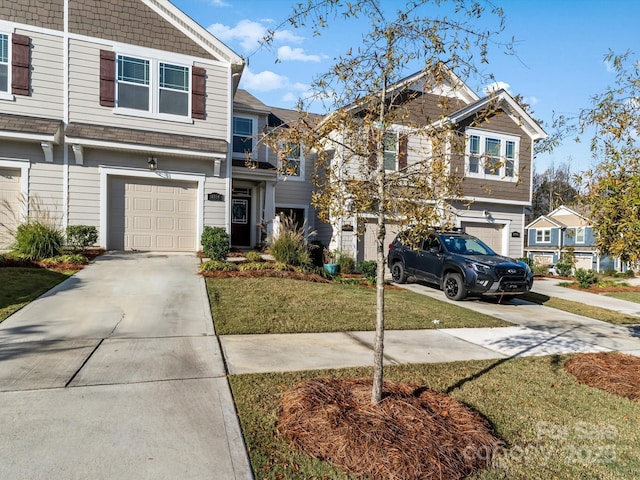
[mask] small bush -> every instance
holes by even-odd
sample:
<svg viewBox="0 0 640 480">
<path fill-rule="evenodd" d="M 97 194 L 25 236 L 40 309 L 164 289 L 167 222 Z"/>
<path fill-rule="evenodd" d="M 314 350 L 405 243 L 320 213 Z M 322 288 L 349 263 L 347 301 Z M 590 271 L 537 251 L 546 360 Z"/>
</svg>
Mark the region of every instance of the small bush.
<svg viewBox="0 0 640 480">
<path fill-rule="evenodd" d="M 273 269 L 273 264 L 268 262 L 250 262 L 246 263 L 242 263 L 238 265 L 238 271 L 255 271 L 268 270 Z"/>
<path fill-rule="evenodd" d="M 528 265 L 531 270 L 533 270 L 535 265 L 534 266 L 534 261 L 532 258 L 526 257 L 520 257 L 516 259 Z"/>
<path fill-rule="evenodd" d="M 64 240 L 63 234 L 57 227 L 38 221 L 34 221 L 19 225 L 16 231 L 16 236 L 15 251 L 30 260 L 41 260 L 46 258 L 55 257 L 60 254 Z"/>
<path fill-rule="evenodd" d="M 205 226 L 201 238 L 201 242 L 203 250 L 203 254 L 212 260 L 225 261 L 230 249 L 230 242 L 229 235 L 223 227 L 217 227 Z"/>
<path fill-rule="evenodd" d="M 338 259 L 339 269 L 341 273 L 345 274 L 349 274 L 354 273 L 355 269 L 355 260 L 349 255 L 345 255 L 341 254 Z"/>
<path fill-rule="evenodd" d="M 377 276 L 377 262 L 372 260 L 368 260 L 370 261 L 365 261 L 361 262 L 358 266 L 359 271 L 364 275 L 368 282 L 372 284 L 376 282 Z"/>
<path fill-rule="evenodd" d="M 535 264 L 532 269 L 532 271 L 534 275 L 543 276 L 548 274 L 549 272 L 549 266 L 546 264 Z"/>
<path fill-rule="evenodd" d="M 592 270 L 587 270 L 580 268 L 575 271 L 575 276 L 580 288 L 588 288 L 592 285 L 598 283 L 598 277 L 596 273 Z"/>
<path fill-rule="evenodd" d="M 263 259 L 260 253 L 256 251 L 249 251 L 245 254 L 245 258 L 250 262 L 261 262 L 264 260 Z"/>
<path fill-rule="evenodd" d="M 573 266 L 569 263 L 562 262 L 558 262 L 556 265 L 556 270 L 558 274 L 558 275 L 566 277 L 571 276 Z"/>
<path fill-rule="evenodd" d="M 66 233 L 67 245 L 71 247 L 75 251 L 81 251 L 95 244 L 98 238 L 97 230 L 95 226 L 79 225 L 71 225 L 66 228 Z"/>
<path fill-rule="evenodd" d="M 294 220 L 288 217 L 283 217 L 281 221 L 280 231 L 278 237 L 271 240 L 270 247 L 271 254 L 276 261 L 294 266 L 306 265 L 311 263 L 311 257 L 305 236 L 305 228 L 297 226 Z"/>
<path fill-rule="evenodd" d="M 237 265 L 231 262 L 228 262 L 216 260 L 210 260 L 205 262 L 200 265 L 200 272 L 219 271 L 234 271 L 238 270 Z"/>
<path fill-rule="evenodd" d="M 611 268 L 610 268 L 603 270 L 603 275 L 606 277 L 618 277 L 619 273 L 615 270 Z"/>
<path fill-rule="evenodd" d="M 88 259 L 84 255 L 75 253 L 77 254 L 66 254 L 48 258 L 42 259 L 41 263 L 46 266 L 55 266 L 61 264 L 82 265 L 88 262 Z"/>
</svg>

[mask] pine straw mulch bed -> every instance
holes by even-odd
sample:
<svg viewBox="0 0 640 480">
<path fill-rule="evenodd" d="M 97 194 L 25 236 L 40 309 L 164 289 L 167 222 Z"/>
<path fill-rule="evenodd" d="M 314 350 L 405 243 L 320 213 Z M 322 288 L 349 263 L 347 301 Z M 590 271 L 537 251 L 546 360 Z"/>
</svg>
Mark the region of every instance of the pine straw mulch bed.
<svg viewBox="0 0 640 480">
<path fill-rule="evenodd" d="M 565 362 L 565 370 L 576 378 L 578 382 L 635 401 L 640 400 L 640 357 L 616 352 L 606 352 L 604 353 L 596 353 L 576 354 Z"/>
<path fill-rule="evenodd" d="M 348 380 L 325 378 L 319 378 L 300 383 L 283 396 L 277 431 L 294 446 L 311 456 L 327 461 L 357 475 L 384 480 L 461 479 L 486 466 L 492 457 L 504 444 L 496 435 L 487 420 L 474 410 L 449 396 L 414 385 L 384 381 L 382 402 L 377 405 L 371 403 L 372 381 L 367 379 Z"/>
<path fill-rule="evenodd" d="M 285 278 L 309 281 L 319 283 L 333 283 L 332 281 L 314 273 L 306 273 L 290 271 L 276 270 L 268 270 L 225 271 L 218 270 L 199 273 L 203 276 L 211 278 L 260 278 L 264 277 Z"/>
<path fill-rule="evenodd" d="M 87 262 L 79 264 L 78 263 L 60 262 L 55 264 L 36 260 L 31 260 L 16 258 L 10 256 L 4 257 L 0 263 L 0 267 L 40 268 L 43 268 L 56 271 L 68 271 L 81 270 L 89 263 L 99 256 L 104 254 L 106 250 L 94 248 L 96 249 L 89 249 L 80 253 L 87 258 Z"/>
</svg>

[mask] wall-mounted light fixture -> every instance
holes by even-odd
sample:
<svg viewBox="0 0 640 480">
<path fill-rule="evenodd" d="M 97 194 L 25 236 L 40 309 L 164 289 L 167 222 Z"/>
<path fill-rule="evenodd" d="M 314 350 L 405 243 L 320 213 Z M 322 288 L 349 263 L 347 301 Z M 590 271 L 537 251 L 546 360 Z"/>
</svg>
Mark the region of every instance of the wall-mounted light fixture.
<svg viewBox="0 0 640 480">
<path fill-rule="evenodd" d="M 148 157 L 148 166 L 151 171 L 155 171 L 157 168 L 157 158 L 155 157 Z"/>
</svg>

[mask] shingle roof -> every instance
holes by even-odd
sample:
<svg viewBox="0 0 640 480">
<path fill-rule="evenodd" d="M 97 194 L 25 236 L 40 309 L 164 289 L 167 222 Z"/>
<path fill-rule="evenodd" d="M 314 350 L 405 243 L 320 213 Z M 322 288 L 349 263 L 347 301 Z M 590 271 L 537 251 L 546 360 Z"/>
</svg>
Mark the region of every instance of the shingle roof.
<svg viewBox="0 0 640 480">
<path fill-rule="evenodd" d="M 154 147 L 172 148 L 184 150 L 223 154 L 227 152 L 227 142 L 224 140 L 175 134 L 106 126 L 77 123 L 70 123 L 65 133 L 69 139 L 77 138 L 126 144 L 143 145 Z"/>
<path fill-rule="evenodd" d="M 270 108 L 248 92 L 242 89 L 238 89 L 235 94 L 234 99 L 234 110 L 253 111 L 263 113 L 269 113 Z"/>
<path fill-rule="evenodd" d="M 15 133 L 42 135 L 48 135 L 55 136 L 62 124 L 61 120 L 50 119 L 34 117 L 6 114 L 0 114 L 0 131 L 17 132 Z"/>
</svg>

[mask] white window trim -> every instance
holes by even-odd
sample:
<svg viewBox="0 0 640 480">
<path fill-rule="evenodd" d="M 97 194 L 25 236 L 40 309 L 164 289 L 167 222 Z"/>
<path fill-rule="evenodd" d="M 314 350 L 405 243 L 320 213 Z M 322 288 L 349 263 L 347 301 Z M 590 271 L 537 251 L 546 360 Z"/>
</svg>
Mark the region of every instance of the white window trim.
<svg viewBox="0 0 640 480">
<path fill-rule="evenodd" d="M 299 149 L 300 154 L 298 159 L 299 165 L 299 175 L 293 175 L 285 173 L 281 173 L 283 168 L 282 161 L 278 155 L 278 166 L 277 164 L 278 172 L 278 178 L 279 180 L 300 182 L 305 181 L 305 157 L 303 151 L 303 145 L 300 144 Z M 292 206 L 287 208 L 293 208 Z"/>
<path fill-rule="evenodd" d="M 584 245 L 586 241 L 586 227 L 576 227 L 575 230 L 575 243 L 577 244 Z M 579 230 L 582 230 L 582 240 L 580 241 L 577 239 L 579 238 L 578 233 Z"/>
<path fill-rule="evenodd" d="M 496 132 L 471 128 L 468 128 L 465 133 L 465 173 L 468 178 L 479 178 L 485 180 L 491 180 L 516 183 L 518 179 L 520 146 L 520 137 L 503 133 Z M 485 146 L 487 138 L 500 140 L 500 145 L 501 149 L 500 154 L 502 164 L 498 175 L 487 174 L 483 164 L 479 164 L 479 173 L 470 172 L 470 139 L 471 135 L 480 137 L 480 152 L 478 155 L 482 160 L 485 155 Z M 514 174 L 511 178 L 505 175 L 506 167 L 505 159 L 506 151 L 506 141 L 510 141 L 515 143 Z"/>
<path fill-rule="evenodd" d="M 238 118 L 252 121 L 252 130 L 251 134 L 252 142 L 252 154 L 255 150 L 256 144 L 256 135 L 257 131 L 258 119 L 256 116 L 240 114 L 235 114 L 232 116 L 231 133 L 231 149 L 232 155 L 234 159 L 241 159 L 245 160 L 247 156 L 243 153 L 235 152 L 233 150 L 233 140 L 235 136 L 233 130 L 233 119 Z"/>
<path fill-rule="evenodd" d="M 192 65 L 190 65 L 164 58 L 158 58 L 125 51 L 116 51 L 115 85 L 116 83 L 115 101 L 116 105 L 113 110 L 114 114 L 169 121 L 192 124 L 193 120 L 191 116 L 192 110 Z M 143 60 L 149 61 L 149 101 L 150 109 L 149 111 L 120 107 L 118 106 L 119 90 L 118 70 L 119 66 L 118 57 L 125 56 Z M 160 72 L 160 63 L 168 64 L 188 68 L 187 78 L 189 85 L 187 96 L 188 103 L 186 116 L 168 114 L 159 112 Z"/>
<path fill-rule="evenodd" d="M 12 83 L 12 66 L 11 62 L 12 56 L 12 34 L 8 32 L 4 31 L 0 31 L 0 35 L 6 35 L 7 37 L 8 48 L 7 69 L 7 91 L 0 91 L 0 100 L 5 100 L 14 101 L 16 97 L 11 93 L 12 89 L 11 87 Z"/>
<path fill-rule="evenodd" d="M 108 184 L 109 176 L 120 176 L 140 178 L 147 178 L 169 180 L 177 180 L 193 182 L 197 182 L 196 215 L 196 241 L 197 249 L 201 250 L 201 237 L 204 226 L 204 184 L 207 177 L 203 174 L 191 174 L 170 171 L 154 172 L 143 169 L 121 167 L 117 168 L 99 165 L 100 183 L 100 213 L 99 244 L 101 248 L 107 248 L 108 205 Z"/>
<path fill-rule="evenodd" d="M 536 244 L 550 244 L 551 242 L 551 228 L 537 228 L 535 229 L 536 233 Z M 542 232 L 542 240 L 538 240 L 538 232 Z M 544 240 L 545 236 L 543 232 L 546 232 L 548 235 L 548 240 Z"/>
</svg>

